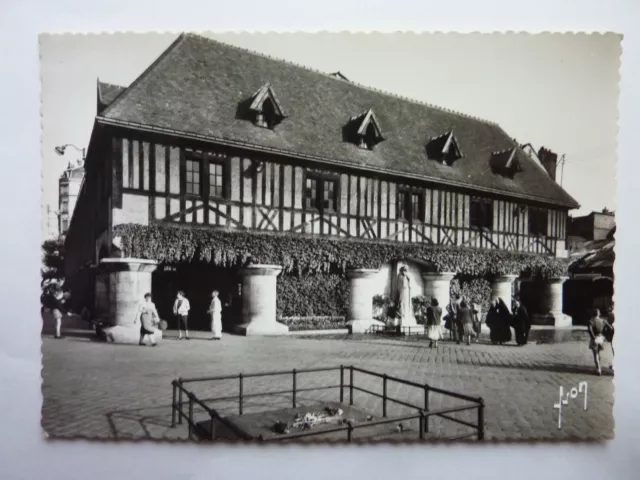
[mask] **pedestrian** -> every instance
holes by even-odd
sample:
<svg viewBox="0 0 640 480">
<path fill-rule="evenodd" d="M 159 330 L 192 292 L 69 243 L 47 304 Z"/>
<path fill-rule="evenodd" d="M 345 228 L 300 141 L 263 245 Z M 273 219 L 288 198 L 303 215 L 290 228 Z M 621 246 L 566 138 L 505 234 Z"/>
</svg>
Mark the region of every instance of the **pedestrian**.
<svg viewBox="0 0 640 480">
<path fill-rule="evenodd" d="M 600 353 L 604 348 L 605 336 L 605 331 L 612 328 L 608 321 L 600 316 L 600 312 L 598 309 L 594 309 L 590 319 L 588 322 L 587 328 L 590 338 L 589 347 L 592 351 L 598 375 L 602 374 L 601 370 Z"/>
<path fill-rule="evenodd" d="M 527 311 L 526 307 L 517 300 L 513 299 L 513 322 L 517 345 L 522 346 L 527 344 L 529 332 L 531 327 L 531 321 Z"/>
<path fill-rule="evenodd" d="M 212 335 L 211 340 L 220 340 L 222 331 L 222 320 L 221 318 L 222 306 L 221 302 L 219 298 L 219 293 L 216 289 L 212 293 L 212 300 L 209 308 L 209 312 L 211 316 L 211 327 Z"/>
<path fill-rule="evenodd" d="M 445 328 L 449 330 L 449 334 L 450 340 L 459 340 L 457 323 L 457 311 L 459 307 L 460 299 L 460 295 L 454 294 L 446 308 L 447 308 L 447 314 L 445 318 Z"/>
<path fill-rule="evenodd" d="M 173 314 L 177 317 L 179 334 L 178 340 L 182 340 L 182 331 L 184 328 L 185 334 L 185 339 L 188 340 L 190 339 L 189 335 L 188 326 L 188 317 L 190 309 L 190 305 L 189 301 L 186 297 L 184 292 L 181 289 L 177 294 L 177 296 L 173 308 Z"/>
<path fill-rule="evenodd" d="M 479 343 L 479 340 L 482 328 L 481 305 L 477 303 L 472 303 L 471 308 L 473 320 L 473 329 L 476 335 L 476 343 Z"/>
<path fill-rule="evenodd" d="M 155 305 L 152 301 L 151 293 L 146 293 L 144 296 L 144 301 L 140 306 L 137 312 L 135 321 L 136 323 L 139 319 L 141 324 L 139 345 L 145 346 L 144 339 L 148 335 L 152 346 L 157 346 L 154 335 L 156 326 L 159 322 L 159 316 Z"/>
<path fill-rule="evenodd" d="M 609 324 L 612 328 L 608 329 L 605 335 L 608 342 L 610 343 L 612 352 L 612 359 L 615 355 L 613 344 L 613 340 L 615 329 L 614 325 L 615 319 L 613 302 L 608 309 L 607 319 Z M 610 367 L 613 371 L 613 365 L 610 365 Z"/>
<path fill-rule="evenodd" d="M 499 318 L 498 327 L 498 343 L 502 345 L 502 344 L 507 343 L 512 340 L 511 326 L 513 319 L 512 315 L 508 307 L 502 298 L 498 297 L 498 320 Z"/>
<path fill-rule="evenodd" d="M 457 323 L 459 334 L 457 343 L 459 344 L 460 340 L 464 339 L 467 345 L 470 345 L 472 336 L 475 337 L 475 333 L 473 329 L 473 318 L 471 310 L 464 299 L 461 303 L 457 313 Z"/>
<path fill-rule="evenodd" d="M 489 327 L 489 338 L 492 344 L 496 345 L 500 339 L 500 326 L 499 328 L 500 320 L 500 310 L 498 304 L 498 299 L 494 298 L 489 305 L 489 310 L 487 313 L 487 317 L 484 322 L 487 327 Z"/>
<path fill-rule="evenodd" d="M 55 322 L 55 337 L 53 338 L 59 339 L 63 338 L 61 334 L 61 327 L 63 314 L 69 316 L 69 312 L 66 307 L 65 303 L 65 299 L 62 290 L 58 289 L 52 294 L 50 294 L 49 303 L 49 307 L 53 318 Z"/>
<path fill-rule="evenodd" d="M 430 341 L 429 347 L 433 348 L 434 344 L 437 349 L 438 342 L 442 337 L 442 326 L 441 324 L 442 310 L 436 298 L 432 298 L 431 302 L 427 308 L 426 314 L 427 336 Z"/>
</svg>

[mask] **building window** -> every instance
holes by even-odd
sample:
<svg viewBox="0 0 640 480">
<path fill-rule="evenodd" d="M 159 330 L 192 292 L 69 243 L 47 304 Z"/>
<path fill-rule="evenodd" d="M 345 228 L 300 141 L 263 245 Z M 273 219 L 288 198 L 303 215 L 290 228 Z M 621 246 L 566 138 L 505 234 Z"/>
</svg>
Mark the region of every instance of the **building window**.
<svg viewBox="0 0 640 480">
<path fill-rule="evenodd" d="M 529 234 L 534 235 L 547 235 L 548 215 L 548 211 L 544 209 L 539 209 L 529 208 L 528 227 L 529 225 Z"/>
<path fill-rule="evenodd" d="M 423 197 L 421 193 L 413 191 L 398 191 L 397 214 L 397 218 L 406 220 L 407 221 L 423 221 Z"/>
<path fill-rule="evenodd" d="M 60 196 L 64 196 L 69 194 L 69 185 L 67 184 L 63 184 L 61 185 L 60 186 L 60 190 L 59 194 Z"/>
<path fill-rule="evenodd" d="M 336 181 L 332 180 L 323 180 L 323 209 L 326 211 L 337 211 L 337 194 Z"/>
<path fill-rule="evenodd" d="M 209 197 L 224 197 L 225 186 L 224 183 L 224 165 L 220 163 L 210 162 L 209 167 Z"/>
<path fill-rule="evenodd" d="M 62 220 L 61 225 L 62 234 L 68 230 L 68 220 Z"/>
<path fill-rule="evenodd" d="M 472 197 L 470 200 L 470 224 L 471 228 L 478 228 L 491 230 L 493 226 L 493 202 L 489 199 L 477 197 Z"/>
<path fill-rule="evenodd" d="M 201 190 L 200 189 L 201 185 L 200 172 L 200 161 L 196 160 L 191 160 L 187 159 L 186 162 L 185 189 L 185 193 L 191 195 L 200 195 Z"/>
<path fill-rule="evenodd" d="M 313 210 L 335 212 L 338 208 L 337 202 L 338 196 L 337 180 L 324 178 L 321 176 L 316 176 L 308 175 L 305 180 L 304 201 L 304 205 L 306 209 Z"/>
<path fill-rule="evenodd" d="M 66 214 L 68 213 L 68 201 L 64 200 L 61 203 L 61 213 Z"/>
</svg>

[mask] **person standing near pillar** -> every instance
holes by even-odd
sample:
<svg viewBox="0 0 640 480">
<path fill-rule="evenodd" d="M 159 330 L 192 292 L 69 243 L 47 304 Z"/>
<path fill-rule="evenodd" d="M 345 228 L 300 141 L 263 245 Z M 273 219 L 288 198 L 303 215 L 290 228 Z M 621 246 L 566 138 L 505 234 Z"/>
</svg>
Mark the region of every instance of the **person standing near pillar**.
<svg viewBox="0 0 640 480">
<path fill-rule="evenodd" d="M 471 310 L 465 300 L 463 300 L 460 305 L 457 312 L 457 319 L 456 323 L 458 328 L 459 335 L 457 341 L 458 345 L 463 338 L 468 346 L 471 342 L 471 338 L 475 336 L 473 328 L 473 319 Z"/>
<path fill-rule="evenodd" d="M 157 346 L 154 335 L 155 331 L 155 328 L 159 321 L 159 316 L 155 305 L 151 300 L 151 293 L 146 293 L 144 297 L 144 301 L 140 306 L 136 315 L 135 324 L 139 320 L 141 323 L 139 345 L 144 346 L 144 338 L 148 336 L 153 347 Z"/>
<path fill-rule="evenodd" d="M 190 309 L 190 304 L 183 291 L 178 291 L 175 303 L 174 302 L 173 313 L 177 317 L 179 334 L 178 340 L 182 340 L 182 328 L 185 332 L 185 337 L 188 341 L 190 339 L 188 329 L 188 316 Z"/>
<path fill-rule="evenodd" d="M 212 300 L 209 308 L 209 312 L 211 316 L 211 325 L 212 335 L 211 340 L 221 340 L 222 324 L 221 316 L 222 310 L 222 306 L 221 302 L 219 298 L 219 293 L 216 289 L 212 293 Z"/>
<path fill-rule="evenodd" d="M 513 306 L 513 321 L 517 345 L 522 346 L 527 344 L 529 332 L 531 328 L 531 323 L 530 318 L 526 309 L 518 300 L 514 299 L 512 304 Z"/>
<path fill-rule="evenodd" d="M 441 325 L 442 309 L 439 305 L 437 299 L 433 298 L 427 308 L 426 315 L 427 335 L 430 341 L 429 347 L 433 348 L 434 344 L 437 349 L 438 342 L 442 337 L 442 327 Z"/>
<path fill-rule="evenodd" d="M 461 300 L 460 295 L 454 294 L 446 308 L 447 308 L 447 315 L 445 321 L 445 328 L 449 330 L 450 336 L 450 340 L 457 340 L 459 344 L 460 337 L 459 332 L 457 326 L 457 312 L 460 306 Z"/>
</svg>

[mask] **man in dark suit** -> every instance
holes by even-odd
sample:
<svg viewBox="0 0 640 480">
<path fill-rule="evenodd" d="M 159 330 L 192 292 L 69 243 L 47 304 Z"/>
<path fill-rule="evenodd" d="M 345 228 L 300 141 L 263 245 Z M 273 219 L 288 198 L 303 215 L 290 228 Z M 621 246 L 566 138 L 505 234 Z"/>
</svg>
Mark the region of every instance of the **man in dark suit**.
<svg viewBox="0 0 640 480">
<path fill-rule="evenodd" d="M 513 322 L 516 338 L 516 342 L 519 346 L 526 345 L 528 341 L 528 338 L 531 327 L 531 321 L 526 308 L 518 300 L 514 299 L 513 302 Z"/>
</svg>

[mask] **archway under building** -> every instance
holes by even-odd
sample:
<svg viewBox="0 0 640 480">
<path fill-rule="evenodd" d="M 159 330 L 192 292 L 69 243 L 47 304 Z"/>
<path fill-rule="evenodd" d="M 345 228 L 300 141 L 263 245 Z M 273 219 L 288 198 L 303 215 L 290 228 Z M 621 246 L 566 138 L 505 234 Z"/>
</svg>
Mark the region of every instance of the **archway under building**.
<svg viewBox="0 0 640 480">
<path fill-rule="evenodd" d="M 188 299 L 191 307 L 189 315 L 189 329 L 196 331 L 209 331 L 211 327 L 211 321 L 208 311 L 211 300 L 211 294 L 213 290 L 218 290 L 220 299 L 223 305 L 222 318 L 224 331 L 231 331 L 234 324 L 240 323 L 241 309 L 241 293 L 240 280 L 237 268 L 219 267 L 207 264 L 180 264 L 178 265 L 160 265 L 152 275 L 152 284 L 153 300 L 162 319 L 168 321 L 168 329 L 178 329 L 177 320 L 173 313 L 173 307 L 178 291 L 183 291 Z"/>
</svg>

